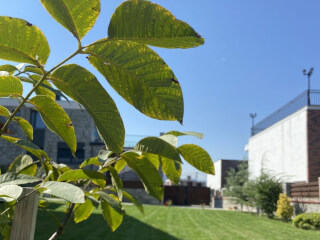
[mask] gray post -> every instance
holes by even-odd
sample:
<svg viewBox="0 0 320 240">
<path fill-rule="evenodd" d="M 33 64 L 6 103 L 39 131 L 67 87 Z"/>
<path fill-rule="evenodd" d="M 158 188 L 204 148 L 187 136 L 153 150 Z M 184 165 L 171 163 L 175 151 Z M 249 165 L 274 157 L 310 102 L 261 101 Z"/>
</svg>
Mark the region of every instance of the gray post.
<svg viewBox="0 0 320 240">
<path fill-rule="evenodd" d="M 17 204 L 14 212 L 14 216 L 12 224 L 10 240 L 33 240 L 34 238 L 35 229 L 37 212 L 38 202 L 38 193 L 34 192 Z M 23 192 L 21 198 L 27 194 L 33 191 L 33 188 L 23 188 Z"/>
</svg>

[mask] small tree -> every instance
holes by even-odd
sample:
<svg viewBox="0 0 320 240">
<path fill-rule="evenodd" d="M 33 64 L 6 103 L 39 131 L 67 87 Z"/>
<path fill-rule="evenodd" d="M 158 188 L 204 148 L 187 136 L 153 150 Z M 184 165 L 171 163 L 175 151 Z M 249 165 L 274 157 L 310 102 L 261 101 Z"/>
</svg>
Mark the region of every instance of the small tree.
<svg viewBox="0 0 320 240">
<path fill-rule="evenodd" d="M 265 213 L 266 213 L 269 218 L 272 218 L 277 208 L 277 202 L 279 194 L 282 192 L 282 188 L 280 180 L 275 177 L 269 175 L 265 173 L 262 173 L 261 176 L 254 180 L 252 180 L 248 183 L 247 188 L 247 192 L 250 197 L 250 202 L 260 209 Z"/>
<path fill-rule="evenodd" d="M 291 206 L 291 201 L 286 194 L 280 193 L 279 198 L 277 202 L 277 205 L 276 216 L 286 222 L 291 219 L 291 218 L 293 214 L 293 206 Z"/>
<path fill-rule="evenodd" d="M 58 239 L 72 215 L 76 224 L 89 218 L 94 207 L 100 205 L 103 215 L 111 230 L 115 231 L 121 224 L 125 211 L 121 201 L 126 198 L 135 204 L 143 214 L 143 209 L 140 203 L 124 189 L 119 174 L 126 164 L 139 175 L 147 192 L 161 202 L 163 194 L 162 179 L 158 172 L 160 168 L 167 177 L 175 183 L 179 182 L 182 164 L 182 157 L 193 166 L 206 173 L 214 174 L 214 167 L 210 155 L 199 146 L 192 144 L 177 145 L 177 137 L 185 135 L 194 135 L 202 139 L 202 134 L 186 132 L 171 131 L 160 137 L 148 137 L 139 141 L 131 152 L 123 152 L 125 128 L 116 104 L 94 75 L 84 67 L 76 64 L 65 64 L 76 56 L 86 57 L 91 65 L 99 71 L 120 96 L 146 116 L 156 119 L 183 122 L 184 108 L 182 91 L 179 81 L 165 61 L 149 46 L 168 48 L 190 48 L 202 45 L 205 41 L 193 28 L 183 21 L 177 19 L 166 9 L 149 1 L 141 0 L 126 0 L 115 10 L 108 27 L 108 36 L 85 45 L 82 39 L 94 25 L 100 13 L 100 0 L 40 0 L 43 6 L 53 18 L 73 35 L 77 42 L 77 49 L 65 59 L 48 69 L 46 65 L 50 52 L 49 44 L 45 36 L 38 27 L 22 19 L 4 16 L 0 16 L 0 58 L 10 62 L 0 66 L 0 98 L 14 98 L 20 103 L 12 112 L 4 106 L 0 106 L 0 116 L 6 119 L 0 130 L 0 138 L 25 150 L 33 155 L 34 159 L 28 155 L 20 156 L 13 160 L 7 172 L 0 175 L 0 194 L 7 202 L 4 209 L 0 213 L 0 232 L 4 239 L 9 239 L 11 215 L 9 214 L 21 201 L 22 189 L 21 184 L 30 184 L 34 187 L 32 193 L 37 192 L 45 197 L 49 194 L 63 199 L 69 203 L 64 222 L 58 224 L 57 230 L 50 239 Z M 33 129 L 30 122 L 16 115 L 25 104 L 31 104 L 40 115 L 47 127 L 65 142 L 74 156 L 77 148 L 77 141 L 73 124 L 65 111 L 56 101 L 56 94 L 69 97 L 83 106 L 91 116 L 106 147 L 98 156 L 87 159 L 76 169 L 72 169 L 65 165 L 55 163 L 48 154 L 33 143 Z M 9 124 L 18 124 L 26 135 L 21 139 L 6 135 Z M 23 92 L 22 82 L 33 85 L 28 93 Z M 89 165 L 97 165 L 96 171 L 83 168 Z M 105 172 L 110 173 L 111 181 L 106 181 Z M 16 66 L 9 64 L 12 62 L 21 63 Z"/>
<path fill-rule="evenodd" d="M 248 195 L 247 195 L 245 190 L 246 184 L 248 181 L 248 161 L 244 161 L 239 165 L 238 169 L 234 168 L 232 168 L 228 171 L 228 175 L 226 179 L 226 187 L 227 189 L 225 194 L 228 196 L 233 197 L 235 203 L 237 203 L 241 205 L 241 212 L 243 209 L 243 205 L 248 203 Z"/>
</svg>

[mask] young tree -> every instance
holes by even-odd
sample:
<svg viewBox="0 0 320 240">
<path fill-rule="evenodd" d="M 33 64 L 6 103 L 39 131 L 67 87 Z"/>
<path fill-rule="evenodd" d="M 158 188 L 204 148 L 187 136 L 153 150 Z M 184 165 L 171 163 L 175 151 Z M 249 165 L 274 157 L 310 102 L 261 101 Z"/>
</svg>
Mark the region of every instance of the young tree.
<svg viewBox="0 0 320 240">
<path fill-rule="evenodd" d="M 141 0 L 131 0 L 123 2 L 115 11 L 110 21 L 108 29 L 108 37 L 84 46 L 81 40 L 94 25 L 100 13 L 100 0 L 40 0 L 43 6 L 55 20 L 68 30 L 76 38 L 78 45 L 76 51 L 49 70 L 45 66 L 50 53 L 49 42 L 38 27 L 22 19 L 0 16 L 0 59 L 26 64 L 22 68 L 8 64 L 0 66 L 0 71 L 5 71 L 4 76 L 0 76 L 0 98 L 15 98 L 20 102 L 17 108 L 12 112 L 0 105 L 0 116 L 7 118 L 0 131 L 0 138 L 24 149 L 35 156 L 35 160 L 27 155 L 17 157 L 10 166 L 8 172 L 0 176 L 0 195 L 5 197 L 7 207 L 1 214 L 1 234 L 8 240 L 8 227 L 12 209 L 22 201 L 18 199 L 22 192 L 21 184 L 33 184 L 33 192 L 46 193 L 63 199 L 69 203 L 64 222 L 60 224 L 57 230 L 50 239 L 56 239 L 62 232 L 71 215 L 76 223 L 86 220 L 91 215 L 93 207 L 100 205 L 105 219 L 112 231 L 116 230 L 122 222 L 125 211 L 122 205 L 122 199 L 126 198 L 134 203 L 143 214 L 143 209 L 140 203 L 124 189 L 118 173 L 127 165 L 139 175 L 148 193 L 161 201 L 163 194 L 162 180 L 158 172 L 159 167 L 175 183 L 179 182 L 183 158 L 197 169 L 210 174 L 214 174 L 213 162 L 207 152 L 199 146 L 192 144 L 177 145 L 177 136 L 192 135 L 202 138 L 199 133 L 171 131 L 160 137 L 147 137 L 138 142 L 133 151 L 123 152 L 125 129 L 116 105 L 113 100 L 91 72 L 78 64 L 65 64 L 79 54 L 85 56 L 119 94 L 139 111 L 149 117 L 161 120 L 183 121 L 183 102 L 182 91 L 178 80 L 168 65 L 149 45 L 166 48 L 187 48 L 196 47 L 204 43 L 204 39 L 188 24 L 175 18 L 169 11 L 149 1 Z M 65 141 L 74 155 L 77 145 L 73 124 L 67 114 L 55 101 L 56 94 L 65 95 L 82 105 L 92 117 L 99 133 L 107 148 L 98 156 L 84 161 L 79 168 L 72 170 L 68 166 L 54 163 L 48 154 L 32 143 L 33 133 L 32 126 L 27 121 L 15 115 L 25 103 L 32 104 L 39 113 L 47 127 Z M 18 139 L 5 134 L 10 122 L 18 123 L 26 135 L 26 139 Z M 33 88 L 27 93 L 23 93 L 22 82 L 32 84 Z M 82 168 L 92 164 L 99 166 L 97 171 Z M 105 172 L 110 172 L 112 182 L 106 182 Z M 40 179 L 35 172 L 39 172 L 45 176 Z M 37 170 L 39 162 L 41 167 Z"/>
<path fill-rule="evenodd" d="M 277 201 L 280 193 L 282 193 L 282 185 L 279 179 L 273 176 L 271 176 L 266 173 L 262 172 L 261 176 L 254 180 L 249 181 L 247 185 L 247 189 L 246 191 L 249 197 L 249 201 L 257 207 L 267 214 L 268 218 L 273 218 L 275 212 L 277 208 Z"/>
<path fill-rule="evenodd" d="M 236 170 L 236 168 L 232 168 L 228 171 L 228 175 L 226 179 L 227 184 L 226 185 L 227 190 L 226 191 L 226 196 L 234 197 L 233 198 L 234 202 L 240 204 L 241 206 L 241 212 L 243 209 L 243 205 L 246 205 L 248 202 L 248 197 L 245 191 L 246 185 L 248 181 L 248 163 L 247 161 L 243 161 L 239 166 Z"/>
</svg>

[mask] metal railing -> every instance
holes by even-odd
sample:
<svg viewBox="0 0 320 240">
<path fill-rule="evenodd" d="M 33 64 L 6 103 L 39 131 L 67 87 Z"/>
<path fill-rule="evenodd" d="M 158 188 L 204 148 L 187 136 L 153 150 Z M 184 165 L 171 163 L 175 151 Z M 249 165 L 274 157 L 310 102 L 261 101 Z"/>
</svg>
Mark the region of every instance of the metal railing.
<svg viewBox="0 0 320 240">
<path fill-rule="evenodd" d="M 254 126 L 252 130 L 253 135 L 254 135 L 260 132 L 288 116 L 305 106 L 315 106 L 319 105 L 320 107 L 320 90 L 312 90 L 308 91 L 308 90 L 303 92 L 295 98 L 276 111 L 274 112 L 264 119 L 256 124 Z"/>
</svg>

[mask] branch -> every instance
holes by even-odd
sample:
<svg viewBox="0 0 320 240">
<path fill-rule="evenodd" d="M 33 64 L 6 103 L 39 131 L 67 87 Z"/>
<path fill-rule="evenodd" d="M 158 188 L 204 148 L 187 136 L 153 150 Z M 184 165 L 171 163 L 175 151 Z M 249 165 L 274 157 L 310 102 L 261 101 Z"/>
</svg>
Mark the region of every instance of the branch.
<svg viewBox="0 0 320 240">
<path fill-rule="evenodd" d="M 73 210 L 75 206 L 75 204 L 73 203 L 71 203 L 67 213 L 65 217 L 65 219 L 62 225 L 58 228 L 56 232 L 52 234 L 52 236 L 47 240 L 54 240 L 58 238 L 61 233 L 62 233 L 65 226 L 68 222 L 72 214 Z"/>
</svg>

